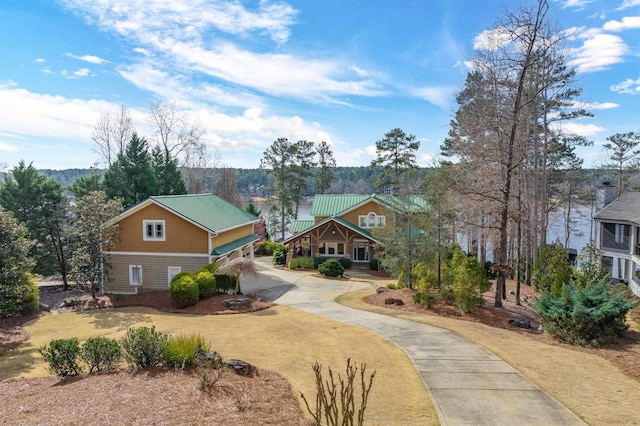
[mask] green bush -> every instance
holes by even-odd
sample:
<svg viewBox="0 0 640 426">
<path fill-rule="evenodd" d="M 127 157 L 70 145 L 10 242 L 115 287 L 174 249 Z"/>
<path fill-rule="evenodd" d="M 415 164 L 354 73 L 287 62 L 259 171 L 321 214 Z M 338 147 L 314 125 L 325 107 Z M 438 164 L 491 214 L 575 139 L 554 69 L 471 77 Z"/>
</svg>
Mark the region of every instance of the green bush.
<svg viewBox="0 0 640 426">
<path fill-rule="evenodd" d="M 280 245 L 273 253 L 273 263 L 276 265 L 285 265 L 288 252 L 288 248 L 286 246 Z"/>
<path fill-rule="evenodd" d="M 234 274 L 215 274 L 217 291 L 222 293 L 226 293 L 230 290 L 235 290 L 239 277 Z"/>
<path fill-rule="evenodd" d="M 320 265 L 330 259 L 332 259 L 328 257 L 319 256 L 315 257 L 314 258 L 314 264 L 313 268 L 315 269 L 318 269 Z"/>
<path fill-rule="evenodd" d="M 263 243 L 259 245 L 257 249 L 257 253 L 263 255 L 273 255 L 277 250 L 283 248 L 281 247 L 285 247 L 281 244 L 273 241 L 264 241 Z"/>
<path fill-rule="evenodd" d="M 583 346 L 593 347 L 606 343 L 616 341 L 628 327 L 625 321 L 627 313 L 640 303 L 629 299 L 629 289 L 622 292 L 611 292 L 608 283 L 608 276 L 597 281 L 593 281 L 584 288 L 577 288 L 570 284 L 563 285 L 560 295 L 552 295 L 549 291 L 544 291 L 541 297 L 534 302 L 534 308 L 541 317 L 544 328 L 553 337 L 562 341 Z"/>
<path fill-rule="evenodd" d="M 87 339 L 80 349 L 80 358 L 89 366 L 89 373 L 115 370 L 118 366 L 122 355 L 122 348 L 116 340 L 101 336 Z"/>
<path fill-rule="evenodd" d="M 319 265 L 318 270 L 320 274 L 330 277 L 335 277 L 342 276 L 344 272 L 344 268 L 337 259 L 330 259 Z"/>
<path fill-rule="evenodd" d="M 434 306 L 438 299 L 436 295 L 430 292 L 423 292 L 417 291 L 414 295 L 413 299 L 415 303 L 427 308 Z"/>
<path fill-rule="evenodd" d="M 404 270 L 401 270 L 398 276 L 396 285 L 399 289 L 408 287 L 407 286 L 407 281 L 406 277 L 405 272 Z"/>
<path fill-rule="evenodd" d="M 211 263 L 200 269 L 202 270 L 206 270 L 212 273 L 213 274 L 215 274 L 219 267 L 220 266 L 216 263 Z"/>
<path fill-rule="evenodd" d="M 157 365 L 161 363 L 163 359 L 163 353 L 167 345 L 168 340 L 168 336 L 164 333 L 159 332 L 155 330 L 155 325 L 151 327 L 146 327 L 132 328 L 128 329 L 120 342 L 125 360 L 132 368 L 144 368 Z"/>
<path fill-rule="evenodd" d="M 292 269 L 314 269 L 314 262 L 313 258 L 309 257 L 295 257 L 290 260 L 289 264 L 289 268 Z"/>
<path fill-rule="evenodd" d="M 174 338 L 170 338 L 163 352 L 163 362 L 167 367 L 182 368 L 187 368 L 193 366 L 196 358 L 200 353 L 208 352 L 210 350 L 210 346 L 199 334 L 193 334 L 189 336 L 181 335 Z"/>
<path fill-rule="evenodd" d="M 26 315 L 39 310 L 39 291 L 35 282 L 32 278 L 25 275 L 21 283 L 9 286 L 0 286 L 0 317 L 9 317 L 19 315 Z"/>
<path fill-rule="evenodd" d="M 339 261 L 345 270 L 347 269 L 351 269 L 352 267 L 352 260 L 349 258 L 340 258 Z"/>
<path fill-rule="evenodd" d="M 460 250 L 455 252 L 451 261 L 451 268 L 455 275 L 452 287 L 455 303 L 457 307 L 466 312 L 470 312 L 475 306 L 483 302 L 481 294 L 489 289 L 489 283 L 486 277 L 486 271 L 483 265 L 479 262 L 477 258 L 468 256 Z"/>
<path fill-rule="evenodd" d="M 191 272 L 187 271 L 182 271 L 173 276 L 173 277 L 171 281 L 172 282 L 176 281 L 186 276 L 192 276 Z"/>
<path fill-rule="evenodd" d="M 203 269 L 195 273 L 193 278 L 194 278 L 198 287 L 199 292 L 199 296 L 201 299 L 206 298 L 213 296 L 216 292 L 216 278 L 214 274 L 206 269 Z"/>
<path fill-rule="evenodd" d="M 60 339 L 53 340 L 46 346 L 40 347 L 38 351 L 49 365 L 49 369 L 58 376 L 63 378 L 80 374 L 82 371 L 79 361 L 80 348 L 77 337 L 76 338 Z"/>
<path fill-rule="evenodd" d="M 531 281 L 535 289 L 540 292 L 549 292 L 552 296 L 557 296 L 561 294 L 563 286 L 569 283 L 573 274 L 573 269 L 569 261 L 568 251 L 558 243 L 553 245 L 542 245 L 539 249 L 538 257 L 533 264 Z"/>
<path fill-rule="evenodd" d="M 184 275 L 177 279 L 172 280 L 169 286 L 169 290 L 172 304 L 176 307 L 180 309 L 195 305 L 199 299 L 199 288 L 193 276 L 190 274 L 188 275 Z"/>
</svg>

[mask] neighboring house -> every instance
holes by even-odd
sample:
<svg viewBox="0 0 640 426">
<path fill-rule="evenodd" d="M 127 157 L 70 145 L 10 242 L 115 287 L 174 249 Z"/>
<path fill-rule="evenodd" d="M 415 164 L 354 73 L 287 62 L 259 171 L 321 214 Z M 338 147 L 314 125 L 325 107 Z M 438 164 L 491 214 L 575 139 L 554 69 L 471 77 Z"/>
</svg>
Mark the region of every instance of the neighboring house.
<svg viewBox="0 0 640 426">
<path fill-rule="evenodd" d="M 415 196 L 408 197 L 408 201 L 401 201 L 403 198 L 387 195 L 334 195 L 322 194 L 315 196 L 310 212 L 314 220 L 297 220 L 291 224 L 290 231 L 293 235 L 282 242 L 289 247 L 288 258 L 300 256 L 350 258 L 355 266 L 368 264 L 370 260 L 376 257 L 375 246 L 383 243 L 373 234 L 375 229 L 393 226 L 395 212 L 401 210 L 415 211 L 427 208 L 423 198 Z"/>
<path fill-rule="evenodd" d="M 640 192 L 633 192 L 627 191 L 600 210 L 594 217 L 596 225 L 596 243 L 599 248 L 604 251 L 605 265 L 611 277 L 627 283 L 634 294 L 640 296 Z"/>
<path fill-rule="evenodd" d="M 259 239 L 253 232 L 257 217 L 212 194 L 154 196 L 129 209 L 107 223 L 118 225 L 118 244 L 107 253 L 113 270 L 105 281 L 103 291 L 113 293 L 136 293 L 149 290 L 165 290 L 175 274 L 182 271 L 194 272 L 204 266 L 214 262 L 223 263 L 230 259 L 245 256 L 253 257 L 253 243 Z"/>
</svg>

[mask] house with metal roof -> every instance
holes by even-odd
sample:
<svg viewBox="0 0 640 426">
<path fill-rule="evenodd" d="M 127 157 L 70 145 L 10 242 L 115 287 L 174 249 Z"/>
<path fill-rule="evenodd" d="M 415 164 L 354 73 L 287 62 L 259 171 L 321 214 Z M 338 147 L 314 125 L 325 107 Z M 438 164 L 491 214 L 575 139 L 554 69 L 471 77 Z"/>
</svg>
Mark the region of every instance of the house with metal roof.
<svg viewBox="0 0 640 426">
<path fill-rule="evenodd" d="M 627 283 L 634 294 L 640 296 L 640 192 L 627 191 L 598 211 L 594 217 L 596 225 L 596 246 L 604 252 L 605 265 L 611 277 Z"/>
<path fill-rule="evenodd" d="M 288 259 L 299 256 L 349 258 L 355 266 L 367 264 L 376 256 L 375 247 L 383 243 L 374 235 L 376 230 L 393 225 L 395 211 L 420 211 L 427 208 L 427 202 L 420 196 L 400 197 L 385 195 L 319 194 L 314 197 L 310 212 L 314 220 L 293 221 L 290 228 L 292 235 L 282 242 L 289 248 Z"/>
<path fill-rule="evenodd" d="M 189 195 L 154 196 L 134 206 L 108 222 L 118 226 L 118 243 L 107 252 L 111 269 L 104 281 L 104 291 L 114 293 L 135 293 L 151 290 L 166 290 L 173 276 L 182 271 L 195 271 L 212 262 L 223 263 L 237 257 L 253 257 L 253 244 L 259 239 L 253 232 L 254 223 L 259 222 L 257 217 L 212 194 L 195 194 Z"/>
</svg>

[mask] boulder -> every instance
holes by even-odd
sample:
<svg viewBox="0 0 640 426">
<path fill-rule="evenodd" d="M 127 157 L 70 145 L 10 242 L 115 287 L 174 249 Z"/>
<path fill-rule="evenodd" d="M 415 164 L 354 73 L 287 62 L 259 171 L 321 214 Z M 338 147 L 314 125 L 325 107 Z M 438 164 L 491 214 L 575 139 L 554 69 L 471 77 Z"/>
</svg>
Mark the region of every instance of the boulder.
<svg viewBox="0 0 640 426">
<path fill-rule="evenodd" d="M 251 304 L 251 300 L 246 298 L 235 298 L 231 299 L 227 299 L 223 300 L 223 302 L 224 306 L 229 308 L 232 310 L 236 310 L 249 307 Z"/>
<path fill-rule="evenodd" d="M 205 366 L 213 368 L 219 368 L 222 364 L 222 357 L 218 352 L 214 351 L 209 351 L 207 352 L 199 353 L 194 360 L 194 364 L 197 366 Z"/>
<path fill-rule="evenodd" d="M 399 306 L 404 305 L 404 303 L 401 299 L 393 298 L 389 298 L 385 299 L 385 304 L 390 305 L 395 305 Z"/>
<path fill-rule="evenodd" d="M 228 366 L 228 367 L 232 369 L 238 374 L 245 376 L 251 376 L 255 372 L 257 372 L 257 368 L 249 363 L 238 359 L 230 359 L 223 362 Z"/>
<path fill-rule="evenodd" d="M 508 321 L 509 324 L 514 327 L 526 329 L 530 329 L 531 327 L 531 322 L 529 319 L 525 318 L 510 318 Z"/>
<path fill-rule="evenodd" d="M 376 293 L 379 294 L 383 293 L 384 292 L 388 292 L 389 290 L 389 288 L 387 287 L 379 287 L 376 289 Z"/>
</svg>

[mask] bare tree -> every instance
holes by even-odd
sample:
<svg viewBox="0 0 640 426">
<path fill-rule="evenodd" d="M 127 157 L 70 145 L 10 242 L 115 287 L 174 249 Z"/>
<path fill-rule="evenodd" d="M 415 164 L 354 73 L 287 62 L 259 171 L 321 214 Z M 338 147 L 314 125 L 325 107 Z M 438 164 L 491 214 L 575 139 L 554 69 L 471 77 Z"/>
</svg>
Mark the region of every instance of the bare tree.
<svg viewBox="0 0 640 426">
<path fill-rule="evenodd" d="M 106 113 L 99 117 L 91 137 L 94 143 L 94 150 L 99 156 L 98 163 L 102 164 L 108 167 L 116 160 L 119 155 L 124 153 L 127 144 L 135 131 L 130 110 L 122 104 L 117 114 Z"/>
<path fill-rule="evenodd" d="M 158 144 L 169 153 L 172 158 L 178 158 L 182 152 L 202 143 L 206 132 L 197 124 L 190 121 L 188 114 L 177 110 L 174 102 L 152 102 L 149 109 L 150 121 L 155 129 Z"/>
<path fill-rule="evenodd" d="M 241 204 L 237 186 L 236 169 L 224 166 L 219 169 L 219 175 L 216 184 L 215 194 L 239 208 Z"/>
</svg>

